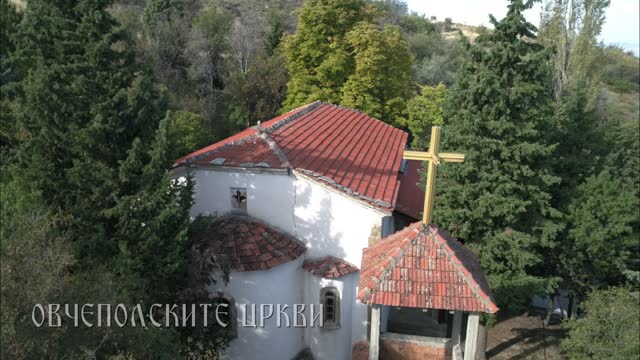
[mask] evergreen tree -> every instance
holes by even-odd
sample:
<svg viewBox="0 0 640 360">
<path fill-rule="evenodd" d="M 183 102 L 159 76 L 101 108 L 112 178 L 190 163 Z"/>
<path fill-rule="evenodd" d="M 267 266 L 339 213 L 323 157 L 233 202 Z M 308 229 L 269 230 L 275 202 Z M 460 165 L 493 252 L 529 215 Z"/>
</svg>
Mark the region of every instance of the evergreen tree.
<svg viewBox="0 0 640 360">
<path fill-rule="evenodd" d="M 77 3 L 33 0 L 29 2 L 18 33 L 18 61 L 29 70 L 23 82 L 24 93 L 16 114 L 19 125 L 28 133 L 27 140 L 20 144 L 18 155 L 25 176 L 41 194 L 50 207 L 62 217 L 62 229 L 72 242 L 81 267 L 91 267 L 95 264 L 116 262 L 122 265 L 116 271 L 144 281 L 144 285 L 133 285 L 123 282 L 121 286 L 149 290 L 135 293 L 137 298 L 160 300 L 179 284 L 175 280 L 183 270 L 179 263 L 184 260 L 184 240 L 191 198 L 191 186 L 169 185 L 166 131 L 158 126 L 165 112 L 165 103 L 149 73 L 135 64 L 125 33 L 118 28 L 106 9 L 108 1 L 84 0 Z M 132 198 L 145 204 L 143 211 L 134 206 Z M 143 223 L 146 228 L 134 231 L 133 227 Z M 156 275 L 150 277 L 148 271 L 161 269 Z M 51 31 L 42 32 L 43 27 Z"/>
<path fill-rule="evenodd" d="M 481 264 L 489 277 L 499 304 L 511 309 L 527 304 L 531 291 L 542 282 L 545 272 L 538 268 L 542 264 L 546 250 L 554 246 L 556 233 L 561 229 L 555 221 L 560 214 L 551 205 L 550 188 L 560 180 L 551 173 L 549 162 L 553 155 L 554 147 L 548 143 L 552 98 L 549 86 L 549 73 L 546 66 L 547 54 L 541 45 L 535 42 L 535 27 L 526 21 L 522 12 L 531 6 L 531 1 L 512 0 L 506 17 L 500 21 L 491 17 L 495 30 L 478 38 L 477 44 L 471 47 L 471 60 L 464 65 L 454 87 L 450 90 L 445 111 L 446 126 L 443 132 L 443 149 L 465 153 L 465 163 L 442 167 L 434 217 L 437 223 L 478 250 Z"/>
<path fill-rule="evenodd" d="M 0 145 L 4 157 L 9 149 L 15 145 L 17 135 L 16 132 L 15 119 L 12 111 L 14 106 L 13 102 L 19 91 L 19 85 L 20 75 L 14 60 L 15 46 L 16 39 L 15 36 L 19 22 L 21 21 L 21 14 L 17 12 L 14 4 L 6 0 L 0 0 L 0 43 L 2 47 L 2 51 L 0 54 Z"/>
</svg>

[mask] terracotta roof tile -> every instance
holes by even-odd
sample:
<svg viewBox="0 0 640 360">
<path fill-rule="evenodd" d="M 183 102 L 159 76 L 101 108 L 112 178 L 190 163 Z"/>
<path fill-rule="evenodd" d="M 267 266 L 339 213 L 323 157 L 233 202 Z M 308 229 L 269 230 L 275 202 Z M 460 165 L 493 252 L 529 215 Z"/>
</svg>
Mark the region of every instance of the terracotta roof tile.
<svg viewBox="0 0 640 360">
<path fill-rule="evenodd" d="M 344 260 L 330 256 L 318 259 L 311 259 L 304 262 L 303 268 L 315 276 L 326 278 L 336 278 L 350 274 L 358 271 L 358 268 L 354 265 Z"/>
<path fill-rule="evenodd" d="M 249 128 L 238 134 L 188 155 L 176 161 L 175 165 L 190 164 L 218 166 L 288 168 L 294 169 L 305 175 L 379 208 L 391 209 L 395 206 L 398 189 L 397 175 L 407 137 L 407 133 L 357 111 L 319 102 L 314 102 L 261 124 L 262 132 L 258 134 L 256 128 Z"/>
<path fill-rule="evenodd" d="M 225 216 L 211 223 L 207 229 L 194 242 L 194 250 L 218 265 L 228 265 L 233 269 L 241 272 L 245 271 L 264 270 L 295 260 L 303 254 L 306 249 L 303 243 L 253 218 L 246 216 Z"/>
<path fill-rule="evenodd" d="M 489 287 L 483 272 L 474 254 L 444 231 L 432 225 L 426 226 L 418 222 L 382 240 L 376 244 L 363 250 L 363 256 L 359 286 L 358 298 L 361 302 L 394 306 L 471 311 L 479 311 L 489 313 L 497 312 L 498 308 L 492 298 Z"/>
</svg>

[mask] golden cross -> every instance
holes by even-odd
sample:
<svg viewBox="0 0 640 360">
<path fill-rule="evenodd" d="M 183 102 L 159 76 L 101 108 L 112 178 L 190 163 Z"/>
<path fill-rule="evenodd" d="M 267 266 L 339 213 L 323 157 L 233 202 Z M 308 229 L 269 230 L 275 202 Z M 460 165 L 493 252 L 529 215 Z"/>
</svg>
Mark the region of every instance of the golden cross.
<svg viewBox="0 0 640 360">
<path fill-rule="evenodd" d="M 433 202 L 435 191 L 436 169 L 440 162 L 455 162 L 459 163 L 464 162 L 465 154 L 447 153 L 439 153 L 440 137 L 440 127 L 436 126 L 432 127 L 430 144 L 428 152 L 424 152 L 407 150 L 404 153 L 403 158 L 407 160 L 414 160 L 429 161 L 427 172 L 425 198 L 423 216 L 423 224 L 429 224 L 432 219 L 432 214 Z"/>
</svg>

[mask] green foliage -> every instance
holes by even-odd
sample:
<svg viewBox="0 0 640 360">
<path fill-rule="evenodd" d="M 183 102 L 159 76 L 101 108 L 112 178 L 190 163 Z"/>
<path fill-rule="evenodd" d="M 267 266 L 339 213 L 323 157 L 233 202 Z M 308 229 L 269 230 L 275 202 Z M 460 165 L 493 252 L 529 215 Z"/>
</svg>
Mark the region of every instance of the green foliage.
<svg viewBox="0 0 640 360">
<path fill-rule="evenodd" d="M 640 352 L 640 307 L 640 298 L 637 292 L 633 293 L 624 288 L 612 288 L 605 290 L 595 291 L 589 294 L 589 299 L 581 304 L 585 314 L 584 318 L 572 320 L 566 324 L 569 330 L 568 337 L 562 341 L 561 348 L 569 359 L 631 359 L 636 358 Z"/>
<path fill-rule="evenodd" d="M 507 15 L 502 21 L 493 20 L 495 31 L 477 39 L 477 44 L 471 47 L 471 60 L 464 65 L 454 87 L 450 89 L 445 110 L 446 127 L 443 133 L 443 149 L 464 153 L 466 157 L 464 164 L 442 166 L 434 215 L 435 221 L 458 237 L 478 247 L 481 265 L 488 274 L 502 277 L 501 284 L 511 279 L 517 280 L 514 285 L 523 283 L 523 278 L 530 276 L 532 280 L 542 275 L 536 271 L 544 259 L 544 252 L 555 245 L 555 236 L 561 227 L 556 221 L 560 215 L 550 204 L 550 189 L 559 179 L 550 172 L 549 164 L 554 148 L 548 143 L 552 97 L 548 89 L 549 78 L 546 66 L 546 53 L 542 46 L 529 39 L 535 39 L 534 26 L 524 20 L 521 12 L 528 7 L 520 0 L 511 1 Z"/>
<path fill-rule="evenodd" d="M 609 46 L 602 49 L 602 55 L 599 59 L 599 64 L 603 69 L 603 75 L 602 80 L 611 90 L 622 93 L 637 93 L 640 89 L 640 59 L 635 55 L 624 52 L 624 50 L 615 46 Z"/>
<path fill-rule="evenodd" d="M 360 0 L 339 1 L 331 0 L 308 1 L 301 9 L 298 21 L 298 30 L 296 34 L 285 38 L 284 53 L 290 76 L 283 112 L 316 100 L 321 100 L 355 108 L 390 123 L 395 123 L 404 116 L 406 109 L 406 101 L 412 96 L 411 71 L 412 57 L 398 27 L 386 26 L 382 29 L 369 22 L 372 11 Z"/>
<path fill-rule="evenodd" d="M 300 8 L 297 31 L 295 35 L 284 37 L 283 49 L 290 77 L 287 87 L 287 94 L 282 111 L 287 111 L 302 105 L 318 100 L 339 104 L 342 97 L 342 87 L 353 70 L 355 65 L 346 36 L 353 29 L 358 22 L 370 20 L 364 0 L 312 0 L 307 2 Z"/>
<path fill-rule="evenodd" d="M 2 51 L 0 54 L 0 114 L 1 118 L 0 125 L 0 145 L 4 153 L 6 147 L 15 145 L 17 138 L 15 119 L 11 109 L 16 105 L 13 102 L 19 91 L 18 81 L 21 76 L 13 55 L 15 51 L 15 36 L 17 27 L 22 17 L 16 10 L 14 5 L 7 0 L 0 0 L 0 44 L 2 44 Z"/>
<path fill-rule="evenodd" d="M 499 274 L 488 276 L 488 280 L 491 287 L 492 293 L 497 302 L 501 314 L 520 315 L 527 310 L 530 300 L 533 295 L 541 295 L 551 293 L 557 287 L 558 283 L 557 279 L 551 278 L 545 278 L 523 274 Z"/>
<path fill-rule="evenodd" d="M 16 276 L 29 276 L 32 282 L 49 282 L 48 276 L 60 275 L 60 291 L 51 294 L 51 299 L 30 299 L 30 303 L 57 300 L 62 303 L 141 303 L 146 306 L 153 302 L 172 303 L 184 286 L 189 246 L 187 235 L 193 188 L 189 178 L 171 182 L 168 170 L 173 161 L 168 136 L 168 120 L 161 121 L 166 111 L 166 101 L 148 72 L 136 65 L 128 39 L 105 9 L 107 2 L 86 0 L 73 4 L 35 0 L 29 2 L 17 32 L 15 59 L 27 75 L 20 83 L 21 89 L 14 111 L 18 131 L 27 134 L 21 139 L 11 173 L 20 175 L 20 181 L 37 193 L 44 208 L 56 214 L 56 218 L 40 217 L 16 229 L 17 238 L 8 234 L 8 242 L 23 244 L 6 254 L 13 256 L 7 264 L 14 264 Z M 113 354 L 128 353 L 140 358 L 175 358 L 181 348 L 174 330 L 125 329 L 111 332 L 106 329 L 76 328 L 67 324 L 55 337 L 43 331 L 33 339 L 48 339 L 44 346 L 35 348 L 36 354 L 42 351 L 49 357 L 77 356 L 102 357 Z M 49 245 L 62 259 L 73 254 L 74 270 L 68 271 L 69 261 L 61 261 L 56 271 L 44 275 L 27 267 L 47 253 L 37 254 L 43 245 Z M 20 332 L 19 342 L 30 337 Z M 35 358 L 44 357 L 27 352 L 27 357 Z M 42 33 L 42 25 L 52 31 Z M 30 205 L 36 210 L 38 201 Z M 71 276 L 67 284 L 64 276 Z M 34 242 L 40 236 L 42 243 Z M 61 235 L 49 237 L 49 233 Z"/>
<path fill-rule="evenodd" d="M 185 111 L 168 111 L 167 116 L 169 122 L 168 137 L 170 153 L 169 159 L 177 159 L 214 142 L 211 132 L 206 126 L 203 119 L 199 115 Z"/>
<path fill-rule="evenodd" d="M 259 121 L 269 120 L 275 116 L 280 108 L 283 100 L 288 79 L 283 58 L 279 54 L 269 57 L 259 53 L 256 61 L 251 65 L 246 73 L 237 73 L 231 77 L 225 90 L 227 109 L 227 129 L 238 131 L 255 124 Z"/>
<path fill-rule="evenodd" d="M 273 11 L 273 10 L 267 13 L 267 18 L 268 28 L 267 33 L 265 37 L 265 42 L 264 47 L 266 52 L 268 56 L 273 56 L 276 52 L 279 47 L 283 37 L 286 32 L 287 27 L 285 14 L 280 11 Z"/>
<path fill-rule="evenodd" d="M 637 246 L 639 221 L 637 211 L 640 205 L 637 192 L 631 183 L 605 170 L 589 178 L 577 188 L 577 193 L 569 205 L 568 214 L 570 229 L 567 236 L 561 244 L 561 269 L 577 288 L 582 291 L 605 287 L 610 284 L 624 283 L 623 272 L 627 268 L 630 254 Z"/>
<path fill-rule="evenodd" d="M 403 39 L 398 27 L 386 26 L 381 32 L 374 24 L 362 23 L 347 34 L 347 39 L 350 43 L 353 50 L 355 65 L 354 71 L 348 78 L 342 89 L 343 96 L 340 104 L 360 110 L 372 116 L 393 124 L 399 125 L 406 108 L 406 102 L 414 93 L 411 75 L 412 56 L 406 43 Z"/>
<path fill-rule="evenodd" d="M 561 97 L 565 92 L 578 84 L 586 86 L 590 105 L 593 106 L 598 93 L 598 84 L 602 72 L 601 67 L 597 65 L 600 52 L 597 46 L 598 42 L 597 38 L 605 20 L 605 12 L 610 0 L 551 0 L 546 2 L 546 5 L 541 15 L 540 38 L 541 43 L 553 50 L 552 64 L 553 68 L 553 85 L 556 97 Z"/>
<path fill-rule="evenodd" d="M 412 148 L 417 149 L 425 149 L 429 147 L 430 128 L 433 126 L 442 126 L 444 123 L 444 106 L 447 90 L 443 83 L 441 83 L 436 86 L 422 86 L 419 94 L 408 102 L 407 112 L 408 114 L 407 124 L 413 138 L 412 144 Z"/>
</svg>

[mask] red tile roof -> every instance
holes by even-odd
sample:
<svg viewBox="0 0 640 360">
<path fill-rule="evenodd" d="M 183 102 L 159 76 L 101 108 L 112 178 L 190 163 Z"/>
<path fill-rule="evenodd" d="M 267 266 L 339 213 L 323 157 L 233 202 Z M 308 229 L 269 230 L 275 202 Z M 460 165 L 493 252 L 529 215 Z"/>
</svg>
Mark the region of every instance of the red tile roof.
<svg viewBox="0 0 640 360">
<path fill-rule="evenodd" d="M 423 169 L 421 161 L 413 160 L 407 160 L 406 171 L 398 175 L 399 185 L 399 189 L 395 209 L 396 210 L 415 219 L 421 219 L 421 215 L 424 207 L 425 192 L 424 187 L 419 185 L 420 181 L 421 181 L 420 172 Z"/>
<path fill-rule="evenodd" d="M 405 132 L 357 111 L 321 102 L 314 102 L 261 124 L 260 134 L 256 128 L 249 128 L 231 137 L 190 154 L 176 161 L 175 166 L 186 164 L 249 167 L 290 168 L 377 207 L 389 209 L 394 208 L 398 189 L 397 175 L 407 137 Z"/>
<path fill-rule="evenodd" d="M 336 278 L 356 272 L 359 270 L 356 266 L 344 260 L 330 256 L 318 259 L 313 259 L 305 261 L 303 265 L 303 268 L 315 276 L 326 278 Z"/>
<path fill-rule="evenodd" d="M 259 270 L 265 270 L 295 260 L 303 254 L 306 249 L 303 243 L 253 218 L 245 216 L 225 216 L 211 223 L 205 232 L 195 239 L 194 250 L 215 264 L 222 266 L 228 266 L 232 269 L 239 272 Z"/>
<path fill-rule="evenodd" d="M 483 312 L 494 313 L 499 310 L 492 298 L 489 287 L 482 270 L 474 254 L 444 231 L 432 225 L 426 226 L 419 222 L 411 225 L 364 250 L 360 276 L 358 298 L 361 302 L 394 306 Z"/>
</svg>

